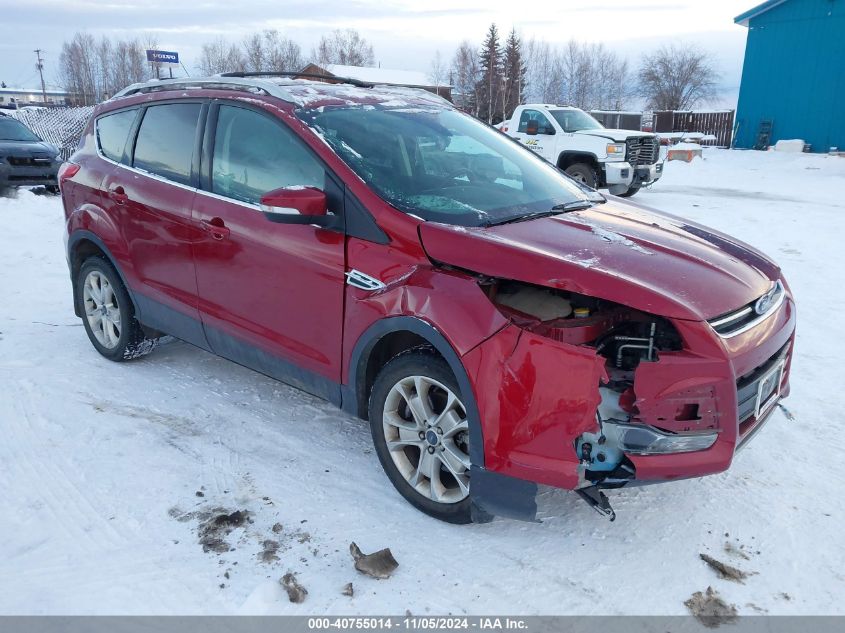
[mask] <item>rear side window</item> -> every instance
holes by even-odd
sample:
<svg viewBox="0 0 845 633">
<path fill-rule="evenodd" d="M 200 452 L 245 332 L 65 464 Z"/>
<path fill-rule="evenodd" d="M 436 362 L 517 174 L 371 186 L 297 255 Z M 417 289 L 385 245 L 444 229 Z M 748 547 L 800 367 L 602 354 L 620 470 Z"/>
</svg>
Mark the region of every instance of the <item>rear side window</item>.
<svg viewBox="0 0 845 633">
<path fill-rule="evenodd" d="M 191 165 L 201 104 L 195 103 L 182 103 L 178 104 L 168 104 L 148 107 L 140 127 L 135 146 L 133 166 L 143 170 L 183 184 L 190 184 Z"/>
<path fill-rule="evenodd" d="M 100 151 L 105 157 L 118 162 L 122 159 L 128 135 L 136 115 L 137 110 L 128 110 L 101 117 L 97 120 L 96 127 L 97 140 Z"/>
<path fill-rule="evenodd" d="M 305 148 L 295 133 L 282 124 L 266 116 L 244 108 L 220 105 L 215 136 L 212 163 L 212 192 L 249 203 L 257 203 L 263 194 L 278 188 L 308 186 L 324 190 L 325 184 L 325 170 L 315 157 Z"/>
</svg>

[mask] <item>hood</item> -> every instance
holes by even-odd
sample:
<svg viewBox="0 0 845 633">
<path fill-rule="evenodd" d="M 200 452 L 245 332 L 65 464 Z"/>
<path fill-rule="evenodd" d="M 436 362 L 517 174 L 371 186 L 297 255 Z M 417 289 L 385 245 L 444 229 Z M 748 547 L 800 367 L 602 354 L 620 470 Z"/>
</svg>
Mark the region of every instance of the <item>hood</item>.
<svg viewBox="0 0 845 633">
<path fill-rule="evenodd" d="M 612 201 L 586 210 L 487 228 L 470 228 L 427 222 L 419 227 L 424 249 L 434 261 L 487 275 L 571 291 L 611 301 L 664 317 L 692 320 L 710 319 L 741 307 L 764 294 L 779 275 L 778 267 L 759 251 L 723 234 L 685 220 L 627 203 Z"/>
<path fill-rule="evenodd" d="M 0 139 L 0 155 L 5 155 L 9 154 L 21 157 L 48 158 L 54 158 L 58 153 L 58 149 L 51 144 L 43 141 L 22 141 L 4 140 Z"/>
<path fill-rule="evenodd" d="M 618 142 L 623 142 L 630 138 L 637 137 L 655 137 L 653 133 L 632 130 L 610 129 L 604 128 L 602 129 L 582 130 L 575 132 L 575 134 L 605 138 Z"/>
</svg>

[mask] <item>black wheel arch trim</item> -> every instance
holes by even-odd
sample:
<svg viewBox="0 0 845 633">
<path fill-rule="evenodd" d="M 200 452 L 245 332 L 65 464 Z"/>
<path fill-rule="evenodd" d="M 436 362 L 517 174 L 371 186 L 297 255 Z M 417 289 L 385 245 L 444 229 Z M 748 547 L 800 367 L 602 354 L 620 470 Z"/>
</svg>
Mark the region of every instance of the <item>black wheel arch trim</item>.
<svg viewBox="0 0 845 633">
<path fill-rule="evenodd" d="M 366 370 L 367 362 L 375 346 L 384 336 L 397 332 L 406 331 L 418 335 L 432 345 L 448 364 L 458 383 L 468 415 L 470 438 L 470 457 L 473 465 L 484 466 L 483 437 L 479 413 L 471 383 L 458 355 L 441 332 L 428 322 L 416 317 L 406 316 L 394 316 L 381 319 L 372 324 L 358 339 L 352 351 L 349 363 L 349 381 L 343 388 L 342 408 L 349 413 L 367 419 Z"/>
<path fill-rule="evenodd" d="M 565 150 L 559 154 L 556 165 L 559 167 L 565 157 L 582 157 L 592 159 L 601 168 L 601 161 L 599 161 L 598 157 L 595 153 L 576 150 Z"/>
<path fill-rule="evenodd" d="M 478 408 L 468 375 L 458 355 L 443 334 L 429 323 L 417 317 L 405 316 L 385 317 L 371 325 L 359 338 L 354 347 L 350 358 L 348 383 L 342 386 L 342 408 L 347 412 L 358 417 L 365 417 L 368 396 L 365 392 L 366 364 L 376 344 L 385 336 L 395 332 L 408 331 L 421 337 L 434 347 L 447 363 L 455 376 L 466 408 L 470 434 L 471 483 L 470 492 L 472 517 L 474 522 L 490 522 L 495 515 L 521 520 L 536 521 L 536 496 L 538 487 L 536 483 L 489 471 L 484 466 L 483 432 Z"/>
<path fill-rule="evenodd" d="M 110 250 L 97 235 L 87 230 L 79 229 L 69 235 L 67 247 L 67 257 L 73 292 L 74 310 L 77 317 L 82 317 L 78 300 L 76 281 L 76 276 L 83 262 L 79 262 L 79 266 L 75 267 L 74 262 L 77 245 L 83 240 L 90 241 L 101 250 L 118 275 L 132 302 L 135 315 L 141 321 L 141 314 L 137 300 L 133 292 Z"/>
</svg>

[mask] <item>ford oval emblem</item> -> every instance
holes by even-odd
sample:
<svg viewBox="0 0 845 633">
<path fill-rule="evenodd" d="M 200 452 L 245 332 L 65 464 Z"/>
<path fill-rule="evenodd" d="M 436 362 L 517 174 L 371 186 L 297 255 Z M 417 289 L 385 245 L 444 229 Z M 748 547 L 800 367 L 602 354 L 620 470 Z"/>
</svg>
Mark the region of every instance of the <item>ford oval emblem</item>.
<svg viewBox="0 0 845 633">
<path fill-rule="evenodd" d="M 759 315 L 765 314 L 771 307 L 778 288 L 775 286 L 767 293 L 759 298 L 754 305 L 754 311 Z"/>
</svg>

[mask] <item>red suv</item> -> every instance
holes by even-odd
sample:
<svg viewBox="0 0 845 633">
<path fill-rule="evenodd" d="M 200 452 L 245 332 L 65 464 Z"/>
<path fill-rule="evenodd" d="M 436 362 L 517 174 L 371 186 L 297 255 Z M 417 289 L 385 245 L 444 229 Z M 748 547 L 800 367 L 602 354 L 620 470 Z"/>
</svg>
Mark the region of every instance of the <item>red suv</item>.
<svg viewBox="0 0 845 633">
<path fill-rule="evenodd" d="M 430 93 L 408 89 L 237 75 L 133 85 L 96 109 L 78 150 L 60 172 L 75 309 L 98 353 L 114 361 L 133 359 L 152 350 L 158 337 L 168 334 L 324 398 L 369 421 L 378 458 L 395 487 L 412 505 L 440 519 L 460 523 L 500 516 L 533 518 L 538 483 L 577 491 L 601 513 L 614 517 L 602 489 L 721 473 L 786 395 L 796 318 L 793 299 L 777 265 L 761 253 L 724 234 L 614 198 L 608 199 L 572 181 L 536 155 Z"/>
</svg>

